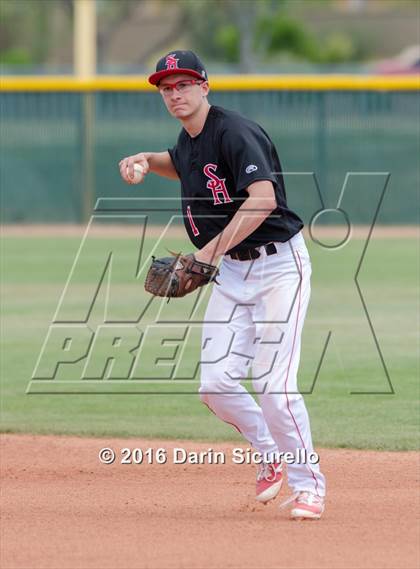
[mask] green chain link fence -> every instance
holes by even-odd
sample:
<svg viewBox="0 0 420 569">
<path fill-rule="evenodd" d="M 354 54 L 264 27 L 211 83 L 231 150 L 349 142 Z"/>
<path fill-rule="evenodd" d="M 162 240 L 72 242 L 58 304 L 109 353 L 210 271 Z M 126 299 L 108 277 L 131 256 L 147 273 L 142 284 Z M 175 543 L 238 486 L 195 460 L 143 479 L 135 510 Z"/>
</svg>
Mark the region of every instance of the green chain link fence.
<svg viewBox="0 0 420 569">
<path fill-rule="evenodd" d="M 47 222 L 82 222 L 90 215 L 95 199 L 102 197 L 124 198 L 131 197 L 173 197 L 179 194 L 178 184 L 150 175 L 143 186 L 126 186 L 119 177 L 118 162 L 121 157 L 141 151 L 160 151 L 174 145 L 180 126 L 168 114 L 158 93 L 144 91 L 103 91 L 89 93 L 51 91 L 41 92 L 0 92 L 1 126 L 1 187 L 3 195 L 2 218 L 3 223 Z M 294 173 L 285 177 L 289 203 L 307 222 L 320 206 L 313 180 L 308 173 L 314 172 L 318 181 L 325 207 L 335 207 L 347 172 L 369 173 L 390 172 L 390 180 L 378 219 L 379 224 L 410 224 L 418 222 L 417 203 L 418 196 L 420 151 L 419 138 L 419 91 L 308 90 L 214 91 L 209 98 L 211 103 L 233 109 L 260 123 L 269 133 L 277 147 L 284 171 Z M 361 174 L 348 187 L 353 205 L 352 223 L 371 223 L 372 177 Z M 92 119 L 91 142 L 86 139 L 86 116 Z"/>
</svg>

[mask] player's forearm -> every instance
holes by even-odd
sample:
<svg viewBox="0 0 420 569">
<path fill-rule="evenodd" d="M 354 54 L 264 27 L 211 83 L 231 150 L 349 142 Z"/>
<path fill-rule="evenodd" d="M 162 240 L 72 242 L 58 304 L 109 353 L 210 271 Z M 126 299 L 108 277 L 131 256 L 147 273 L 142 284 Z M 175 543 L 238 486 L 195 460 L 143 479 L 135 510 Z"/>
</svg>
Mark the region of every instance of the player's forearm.
<svg viewBox="0 0 420 569">
<path fill-rule="evenodd" d="M 168 151 L 165 152 L 155 153 L 144 153 L 149 165 L 149 171 L 154 173 L 160 176 L 167 177 L 173 179 L 177 179 L 179 178 Z"/>
<path fill-rule="evenodd" d="M 222 232 L 214 238 L 201 250 L 198 256 L 202 260 L 207 259 L 208 262 L 213 261 L 240 243 L 257 229 L 276 207 L 270 199 L 265 200 L 260 198 L 248 197 L 236 213 L 230 222 Z"/>
</svg>

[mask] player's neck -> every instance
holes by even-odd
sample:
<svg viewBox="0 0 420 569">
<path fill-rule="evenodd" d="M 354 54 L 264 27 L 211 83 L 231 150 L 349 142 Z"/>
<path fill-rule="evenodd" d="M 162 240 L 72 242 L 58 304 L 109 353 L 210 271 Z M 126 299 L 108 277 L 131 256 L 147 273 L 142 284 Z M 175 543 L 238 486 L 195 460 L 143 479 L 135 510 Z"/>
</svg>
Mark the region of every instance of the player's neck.
<svg viewBox="0 0 420 569">
<path fill-rule="evenodd" d="M 193 138 L 199 135 L 203 129 L 210 109 L 210 105 L 206 99 L 199 108 L 196 113 L 181 121 L 185 130 Z"/>
</svg>

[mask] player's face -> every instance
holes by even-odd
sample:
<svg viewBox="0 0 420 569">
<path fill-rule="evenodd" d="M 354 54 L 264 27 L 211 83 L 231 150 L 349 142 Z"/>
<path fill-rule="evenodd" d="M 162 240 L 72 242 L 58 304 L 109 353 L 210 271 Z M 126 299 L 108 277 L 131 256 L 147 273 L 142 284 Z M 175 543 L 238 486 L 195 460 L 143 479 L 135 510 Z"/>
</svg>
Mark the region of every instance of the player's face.
<svg viewBox="0 0 420 569">
<path fill-rule="evenodd" d="M 204 81 L 202 82 L 187 74 L 174 74 L 162 80 L 159 84 L 159 89 L 166 106 L 170 114 L 180 120 L 184 120 L 195 114 L 202 104 L 209 91 L 208 83 Z"/>
</svg>

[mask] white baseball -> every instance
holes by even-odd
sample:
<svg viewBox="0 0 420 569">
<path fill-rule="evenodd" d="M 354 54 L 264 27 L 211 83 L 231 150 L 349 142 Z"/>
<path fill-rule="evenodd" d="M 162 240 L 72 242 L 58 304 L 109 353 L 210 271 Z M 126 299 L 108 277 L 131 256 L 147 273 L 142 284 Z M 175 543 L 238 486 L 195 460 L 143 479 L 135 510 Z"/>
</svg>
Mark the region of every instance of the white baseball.
<svg viewBox="0 0 420 569">
<path fill-rule="evenodd" d="M 134 167 L 134 175 L 132 179 L 130 178 L 131 179 L 133 183 L 138 183 L 142 181 L 144 176 L 144 169 L 142 165 L 135 162 Z M 127 169 L 127 176 L 128 174 L 128 167 Z"/>
</svg>

